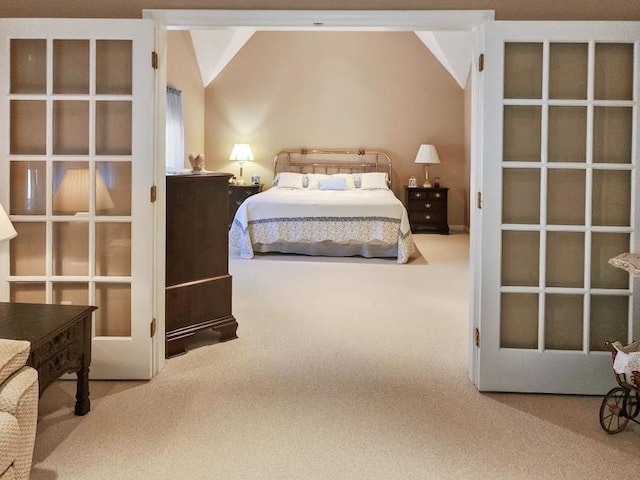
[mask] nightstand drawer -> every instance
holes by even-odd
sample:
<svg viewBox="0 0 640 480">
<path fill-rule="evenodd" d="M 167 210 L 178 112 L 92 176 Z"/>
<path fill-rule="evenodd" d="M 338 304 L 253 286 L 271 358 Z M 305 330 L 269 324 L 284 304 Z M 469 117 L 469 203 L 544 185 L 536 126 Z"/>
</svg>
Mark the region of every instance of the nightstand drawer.
<svg viewBox="0 0 640 480">
<path fill-rule="evenodd" d="M 408 211 L 412 212 L 416 212 L 435 213 L 437 212 L 446 214 L 447 206 L 445 201 L 439 200 L 432 200 L 427 199 L 423 200 L 409 200 Z"/>
<path fill-rule="evenodd" d="M 244 200 L 250 196 L 254 195 L 260 191 L 260 186 L 231 186 L 229 189 L 229 202 L 235 204 L 236 208 L 241 205 Z"/>
<path fill-rule="evenodd" d="M 407 193 L 409 201 L 416 200 L 441 200 L 446 201 L 447 197 L 447 192 L 443 189 L 437 189 L 415 188 L 408 188 Z"/>
<path fill-rule="evenodd" d="M 430 212 L 428 211 L 424 212 L 418 211 L 409 211 L 409 221 L 411 225 L 418 224 L 442 224 L 447 222 L 447 216 L 445 211 L 434 211 Z"/>
<path fill-rule="evenodd" d="M 258 185 L 229 185 L 228 195 L 229 193 L 229 225 L 232 222 L 236 212 L 240 205 L 249 197 L 262 191 L 263 184 Z"/>
</svg>

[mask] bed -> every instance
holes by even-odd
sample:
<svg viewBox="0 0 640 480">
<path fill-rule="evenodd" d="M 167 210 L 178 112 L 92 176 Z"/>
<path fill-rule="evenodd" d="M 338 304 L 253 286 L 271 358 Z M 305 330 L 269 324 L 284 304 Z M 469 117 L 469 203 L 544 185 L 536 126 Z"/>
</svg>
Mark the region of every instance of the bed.
<svg viewBox="0 0 640 480">
<path fill-rule="evenodd" d="M 390 157 L 382 151 L 356 150 L 315 150 L 283 150 L 274 157 L 274 182 L 272 187 L 263 192 L 248 197 L 238 208 L 229 231 L 230 246 L 237 249 L 241 258 L 250 259 L 257 253 L 289 253 L 307 255 L 338 256 L 387 257 L 397 258 L 397 263 L 406 264 L 415 251 L 406 209 L 390 189 L 392 174 Z"/>
</svg>

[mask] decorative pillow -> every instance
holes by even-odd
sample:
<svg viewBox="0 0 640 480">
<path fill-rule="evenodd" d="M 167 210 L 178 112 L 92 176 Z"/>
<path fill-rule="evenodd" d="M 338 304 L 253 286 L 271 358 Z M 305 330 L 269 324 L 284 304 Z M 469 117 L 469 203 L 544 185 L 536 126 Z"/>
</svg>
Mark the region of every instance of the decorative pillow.
<svg viewBox="0 0 640 480">
<path fill-rule="evenodd" d="M 379 189 L 388 190 L 388 174 L 385 172 L 368 172 L 361 174 L 361 184 L 360 188 L 363 190 L 370 190 Z"/>
<path fill-rule="evenodd" d="M 307 186 L 306 188 L 310 190 L 315 190 L 319 189 L 319 181 L 323 179 L 327 179 L 331 177 L 330 176 L 326 174 L 322 174 L 310 173 L 306 175 L 307 181 Z"/>
<path fill-rule="evenodd" d="M 277 177 L 277 182 L 275 185 L 279 188 L 302 189 L 303 185 L 304 175 L 300 173 L 290 172 L 280 172 Z"/>
<path fill-rule="evenodd" d="M 353 176 L 355 188 L 358 189 L 361 187 L 361 173 L 354 173 Z"/>
<path fill-rule="evenodd" d="M 318 181 L 320 191 L 321 190 L 347 190 L 347 180 L 343 177 L 331 176 L 330 178 L 322 179 Z"/>
<path fill-rule="evenodd" d="M 349 173 L 337 173 L 330 176 L 333 178 L 344 178 L 346 183 L 346 189 L 348 190 L 352 190 L 356 188 L 355 185 L 354 175 Z"/>
</svg>

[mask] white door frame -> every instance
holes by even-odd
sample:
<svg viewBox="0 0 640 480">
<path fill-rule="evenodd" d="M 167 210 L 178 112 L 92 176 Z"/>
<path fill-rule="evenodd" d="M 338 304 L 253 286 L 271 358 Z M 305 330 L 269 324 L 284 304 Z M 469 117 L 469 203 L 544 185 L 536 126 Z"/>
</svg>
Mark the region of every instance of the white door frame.
<svg viewBox="0 0 640 480">
<path fill-rule="evenodd" d="M 158 188 L 158 199 L 156 224 L 158 233 L 164 232 L 165 223 L 164 164 L 165 119 L 166 99 L 164 94 L 166 87 L 166 30 L 217 29 L 231 29 L 241 27 L 251 27 L 261 30 L 292 31 L 470 31 L 475 33 L 471 67 L 470 122 L 470 207 L 471 217 L 469 319 L 469 377 L 474 385 L 477 373 L 476 351 L 473 341 L 473 333 L 479 321 L 479 300 L 477 280 L 480 274 L 480 257 L 476 252 L 481 252 L 480 235 L 473 234 L 473 230 L 481 231 L 475 224 L 480 221 L 480 214 L 476 206 L 476 192 L 481 192 L 482 112 L 482 88 L 479 88 L 480 77 L 477 66 L 478 55 L 482 47 L 482 25 L 494 20 L 494 10 L 467 10 L 445 11 L 413 10 L 382 11 L 370 10 L 349 10 L 343 11 L 319 10 L 161 10 L 143 10 L 143 18 L 154 20 L 156 27 L 156 49 L 160 59 L 156 83 L 156 184 Z M 165 236 L 158 234 L 155 240 L 156 252 L 156 288 L 157 333 L 155 337 L 155 350 L 154 373 L 158 373 L 165 364 L 164 274 L 165 256 Z"/>
<path fill-rule="evenodd" d="M 165 292 L 166 220 L 166 190 L 165 186 L 166 168 L 165 161 L 166 137 L 166 30 L 156 24 L 155 44 L 154 51 L 159 59 L 155 79 L 155 108 L 154 117 L 155 125 L 154 182 L 156 189 L 156 203 L 154 223 L 156 227 L 154 233 L 154 283 L 155 287 L 153 296 L 156 330 L 153 340 L 154 346 L 154 357 L 152 361 L 153 376 L 159 373 L 166 363 Z"/>
<path fill-rule="evenodd" d="M 360 30 L 365 31 L 379 30 L 384 31 L 460 31 L 471 30 L 487 22 L 494 20 L 494 10 L 457 10 L 453 11 L 405 10 L 384 11 L 370 10 L 197 10 L 167 10 L 145 9 L 142 17 L 154 20 L 158 28 L 170 30 L 211 29 L 241 27 L 251 27 L 263 30 L 292 30 L 297 31 L 310 30 L 319 31 L 331 29 L 350 31 Z"/>
<path fill-rule="evenodd" d="M 484 51 L 484 24 L 474 30 L 474 36 L 472 60 L 470 104 L 471 108 L 469 124 L 470 124 L 470 169 L 469 202 L 470 222 L 469 233 L 470 237 L 469 266 L 469 324 L 468 347 L 468 375 L 472 384 L 477 386 L 479 379 L 479 333 L 481 309 L 482 245 L 482 208 L 483 174 L 484 100 L 484 75 L 480 74 L 485 59 L 479 60 Z"/>
</svg>

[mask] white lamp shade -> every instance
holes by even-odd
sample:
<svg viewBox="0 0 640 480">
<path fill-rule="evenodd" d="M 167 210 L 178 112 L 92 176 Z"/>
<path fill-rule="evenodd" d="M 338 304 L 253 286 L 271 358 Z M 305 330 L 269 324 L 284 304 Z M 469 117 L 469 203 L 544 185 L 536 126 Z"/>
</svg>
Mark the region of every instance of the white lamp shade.
<svg viewBox="0 0 640 480">
<path fill-rule="evenodd" d="M 17 234 L 6 212 L 0 203 L 0 242 L 14 238 Z"/>
<path fill-rule="evenodd" d="M 71 169 L 66 171 L 61 183 L 54 197 L 54 210 L 60 212 L 76 213 L 89 211 L 89 169 Z M 103 179 L 98 170 L 96 170 L 96 183 L 95 188 L 96 202 L 95 206 L 96 210 L 103 210 L 115 208 L 113 202 Z"/>
<path fill-rule="evenodd" d="M 243 144 L 239 143 L 234 145 L 229 159 L 233 161 L 243 162 L 246 161 L 254 161 L 254 157 L 251 148 L 249 144 Z"/>
<path fill-rule="evenodd" d="M 441 163 L 435 146 L 428 144 L 422 144 L 419 148 L 418 152 L 415 159 L 415 163 L 426 164 L 436 164 Z"/>
</svg>

